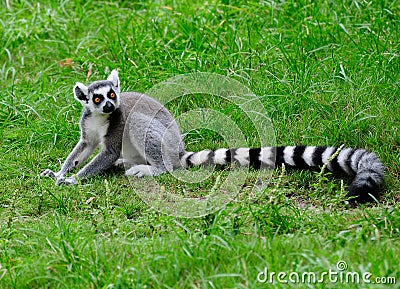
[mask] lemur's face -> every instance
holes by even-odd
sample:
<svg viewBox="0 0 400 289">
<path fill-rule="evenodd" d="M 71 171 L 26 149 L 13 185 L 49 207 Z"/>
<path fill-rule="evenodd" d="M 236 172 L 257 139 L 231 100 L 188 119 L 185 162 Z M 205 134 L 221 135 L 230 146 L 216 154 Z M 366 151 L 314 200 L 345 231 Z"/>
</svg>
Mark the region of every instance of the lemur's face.
<svg viewBox="0 0 400 289">
<path fill-rule="evenodd" d="M 96 82 L 90 85 L 88 89 L 88 98 L 87 105 L 92 112 L 96 111 L 100 113 L 105 113 L 107 114 L 112 112 L 119 107 L 119 96 L 115 90 L 117 90 L 113 86 L 110 81 L 99 81 L 101 82 Z"/>
<path fill-rule="evenodd" d="M 81 83 L 77 83 L 74 88 L 74 92 L 75 98 L 79 101 L 92 112 L 95 112 L 103 114 L 110 114 L 118 108 L 120 104 L 120 98 L 119 94 L 120 90 L 119 85 L 119 80 L 117 71 L 113 70 L 107 80 L 97 81 L 93 83 L 87 87 Z"/>
</svg>

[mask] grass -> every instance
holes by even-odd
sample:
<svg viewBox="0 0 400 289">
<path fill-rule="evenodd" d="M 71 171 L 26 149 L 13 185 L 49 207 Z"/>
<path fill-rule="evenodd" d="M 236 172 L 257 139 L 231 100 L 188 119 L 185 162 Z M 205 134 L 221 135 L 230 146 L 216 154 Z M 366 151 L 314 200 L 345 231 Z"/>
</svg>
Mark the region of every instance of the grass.
<svg viewBox="0 0 400 289">
<path fill-rule="evenodd" d="M 371 272 L 373 282 L 375 277 L 396 278 L 397 284 L 345 283 L 346 288 L 399 288 L 399 236 L 400 140 L 399 135 L 400 7 L 398 1 L 262 1 L 243 4 L 239 1 L 178 2 L 116 1 L 3 1 L 0 6 L 0 89 L 1 93 L 0 108 L 0 288 L 268 288 L 306 287 L 311 288 L 335 288 L 344 282 L 301 284 L 276 282 L 272 285 L 257 281 L 260 272 L 315 273 L 320 275 L 329 270 L 337 271 L 338 261 L 345 261 L 349 267 L 344 272 Z M 384 193 L 378 203 L 348 210 L 343 204 L 343 188 L 347 183 L 326 174 L 279 171 L 247 174 L 246 184 L 233 201 L 220 210 L 201 218 L 180 218 L 158 213 L 141 200 L 121 172 L 110 172 L 73 187 L 56 187 L 51 180 L 38 178 L 38 174 L 46 168 L 57 169 L 79 138 L 78 120 L 81 108 L 70 93 L 76 81 L 87 82 L 105 78 L 112 68 L 119 68 L 123 90 L 145 91 L 174 76 L 194 72 L 217 73 L 238 81 L 257 95 L 273 124 L 276 144 L 342 145 L 367 148 L 377 153 L 387 168 Z M 256 128 L 236 104 L 204 94 L 182 96 L 167 105 L 175 115 L 201 107 L 219 110 L 236 122 L 250 144 L 257 144 Z M 187 135 L 188 149 L 216 148 L 224 144 L 217 133 L 201 128 Z M 203 191 L 195 184 L 176 183 L 171 176 L 162 176 L 159 181 L 165 181 L 177 193 L 186 194 L 206 193 L 211 184 L 205 182 Z M 258 179 L 270 179 L 266 187 L 259 191 L 250 189 Z M 86 80 L 90 64 L 94 73 Z"/>
</svg>

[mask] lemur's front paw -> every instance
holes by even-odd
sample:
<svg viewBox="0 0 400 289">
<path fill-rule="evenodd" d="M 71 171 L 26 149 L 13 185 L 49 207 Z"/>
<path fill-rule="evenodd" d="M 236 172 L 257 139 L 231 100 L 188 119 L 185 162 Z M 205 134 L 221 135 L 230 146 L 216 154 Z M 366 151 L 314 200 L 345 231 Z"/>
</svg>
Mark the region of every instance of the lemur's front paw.
<svg viewBox="0 0 400 289">
<path fill-rule="evenodd" d="M 58 178 L 56 181 L 56 185 L 60 185 L 58 186 L 65 185 L 74 185 L 78 183 L 75 177 L 71 176 L 73 177 L 63 178 Z"/>
<path fill-rule="evenodd" d="M 52 178 L 57 179 L 59 174 L 49 169 L 47 169 L 41 173 L 40 176 L 43 177 L 48 177 Z"/>
</svg>

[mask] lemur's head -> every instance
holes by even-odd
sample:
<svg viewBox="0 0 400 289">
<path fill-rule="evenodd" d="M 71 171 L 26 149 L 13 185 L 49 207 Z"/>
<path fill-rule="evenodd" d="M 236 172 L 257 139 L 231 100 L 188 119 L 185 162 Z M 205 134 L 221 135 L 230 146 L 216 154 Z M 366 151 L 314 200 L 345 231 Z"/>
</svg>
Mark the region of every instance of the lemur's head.
<svg viewBox="0 0 400 289">
<path fill-rule="evenodd" d="M 73 90 L 75 98 L 91 111 L 104 114 L 110 114 L 118 108 L 120 104 L 120 83 L 117 70 L 113 70 L 108 77 L 107 80 L 96 81 L 91 84 L 87 87 L 83 84 L 79 82 L 76 83 Z"/>
</svg>

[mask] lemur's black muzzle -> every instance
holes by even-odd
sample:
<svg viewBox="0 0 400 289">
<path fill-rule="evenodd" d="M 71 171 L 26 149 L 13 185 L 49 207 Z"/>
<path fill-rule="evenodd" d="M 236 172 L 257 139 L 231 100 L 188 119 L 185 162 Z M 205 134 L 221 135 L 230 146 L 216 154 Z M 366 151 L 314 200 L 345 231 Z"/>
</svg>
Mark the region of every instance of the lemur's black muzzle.
<svg viewBox="0 0 400 289">
<path fill-rule="evenodd" d="M 103 112 L 105 113 L 109 113 L 115 110 L 115 106 L 109 101 L 107 101 L 103 107 Z"/>
</svg>

